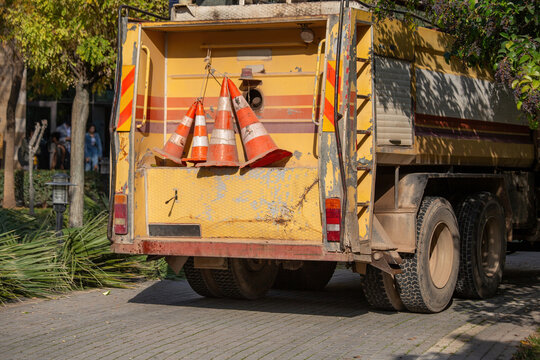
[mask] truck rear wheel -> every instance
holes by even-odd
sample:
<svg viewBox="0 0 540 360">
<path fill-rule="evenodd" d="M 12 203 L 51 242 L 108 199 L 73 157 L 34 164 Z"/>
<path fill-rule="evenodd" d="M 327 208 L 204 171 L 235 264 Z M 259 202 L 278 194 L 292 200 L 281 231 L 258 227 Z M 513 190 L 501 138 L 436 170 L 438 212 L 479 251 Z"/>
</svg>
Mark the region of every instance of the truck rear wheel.
<svg viewBox="0 0 540 360">
<path fill-rule="evenodd" d="M 363 292 L 369 304 L 373 307 L 377 309 L 391 311 L 400 311 L 405 310 L 405 306 L 401 300 L 399 294 L 394 277 L 391 275 L 380 270 L 368 264 L 362 285 Z"/>
<path fill-rule="evenodd" d="M 320 261 L 304 261 L 301 267 L 296 270 L 288 270 L 280 268 L 274 284 L 274 288 L 296 290 L 307 290 L 316 291 L 324 289 L 332 277 L 334 273 L 337 264 L 336 262 Z"/>
<path fill-rule="evenodd" d="M 494 295 L 502 279 L 502 274 L 505 262 L 506 250 L 505 222 L 504 211 L 496 197 L 486 191 L 468 197 L 459 205 L 457 214 L 461 237 L 460 268 L 455 292 L 457 296 L 465 298 L 487 298 Z"/>
<path fill-rule="evenodd" d="M 191 288 L 198 294 L 205 297 L 224 297 L 220 290 L 212 276 L 211 270 L 205 269 L 198 269 L 194 268 L 194 261 L 193 257 L 189 257 L 184 266 L 184 271 L 187 280 Z"/>
<path fill-rule="evenodd" d="M 417 217 L 416 253 L 412 254 L 403 254 L 402 273 L 396 275 L 400 297 L 406 308 L 412 312 L 435 313 L 444 310 L 450 302 L 456 285 L 459 267 L 459 232 L 456 218 L 450 204 L 444 198 L 436 197 L 425 197 L 421 204 Z"/>
<path fill-rule="evenodd" d="M 268 260 L 254 259 L 236 259 L 230 258 L 228 261 L 228 270 L 212 270 L 212 276 L 222 294 L 227 297 L 241 299 L 247 299 L 251 300 L 263 297 L 271 287 L 275 280 L 279 268 L 273 263 Z"/>
</svg>

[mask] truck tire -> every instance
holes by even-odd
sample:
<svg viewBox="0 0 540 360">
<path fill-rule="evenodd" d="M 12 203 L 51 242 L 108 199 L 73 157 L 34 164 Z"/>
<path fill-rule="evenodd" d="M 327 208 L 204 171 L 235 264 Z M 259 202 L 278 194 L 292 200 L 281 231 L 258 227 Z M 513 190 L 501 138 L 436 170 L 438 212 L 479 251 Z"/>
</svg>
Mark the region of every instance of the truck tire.
<svg viewBox="0 0 540 360">
<path fill-rule="evenodd" d="M 451 206 L 446 199 L 439 197 L 424 197 L 417 215 L 416 228 L 416 252 L 412 254 L 403 254 L 402 273 L 396 276 L 400 298 L 407 309 L 412 312 L 435 313 L 444 310 L 450 302 L 455 289 L 459 268 L 459 231 L 456 218 Z"/>
<path fill-rule="evenodd" d="M 275 280 L 279 268 L 273 263 L 267 260 L 253 259 L 240 259 L 228 258 L 228 270 L 211 270 L 213 279 L 214 279 L 221 293 L 226 297 L 232 298 L 253 300 L 263 297 L 272 286 Z"/>
<path fill-rule="evenodd" d="M 191 288 L 198 294 L 205 297 L 224 297 L 220 290 L 212 276 L 211 270 L 205 269 L 198 269 L 194 268 L 194 261 L 193 257 L 189 257 L 184 266 L 184 271 L 187 280 Z"/>
<path fill-rule="evenodd" d="M 478 299 L 491 297 L 495 294 L 502 279 L 502 275 L 505 263 L 506 249 L 505 218 L 503 208 L 495 196 L 487 192 L 483 192 L 469 196 L 459 204 L 457 214 L 461 237 L 460 268 L 455 293 L 457 297 Z"/>
<path fill-rule="evenodd" d="M 332 277 L 336 268 L 337 262 L 319 261 L 304 261 L 301 267 L 296 270 L 287 270 L 280 267 L 274 284 L 274 288 L 281 289 L 297 290 L 318 291 L 324 289 Z"/>
<path fill-rule="evenodd" d="M 363 292 L 369 304 L 373 307 L 377 309 L 389 311 L 401 311 L 405 310 L 405 306 L 401 300 L 399 294 L 394 277 L 391 275 L 380 270 L 368 264 L 362 285 Z"/>
</svg>

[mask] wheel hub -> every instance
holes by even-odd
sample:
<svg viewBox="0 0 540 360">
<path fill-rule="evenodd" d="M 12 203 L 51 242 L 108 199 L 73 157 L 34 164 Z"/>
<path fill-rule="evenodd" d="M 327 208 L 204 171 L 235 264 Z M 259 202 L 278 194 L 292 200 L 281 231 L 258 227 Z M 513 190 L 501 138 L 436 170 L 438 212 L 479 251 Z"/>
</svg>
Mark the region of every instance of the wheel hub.
<svg viewBox="0 0 540 360">
<path fill-rule="evenodd" d="M 453 256 L 453 240 L 451 232 L 447 225 L 444 223 L 439 223 L 435 228 L 431 237 L 429 259 L 429 266 L 431 278 L 434 285 L 438 288 L 443 288 L 447 283 L 450 278 L 452 272 Z"/>
<path fill-rule="evenodd" d="M 501 250 L 499 245 L 502 241 L 499 229 L 500 223 L 499 225 L 494 217 L 490 217 L 486 222 L 482 231 L 480 247 L 480 255 L 481 265 L 484 270 L 484 274 L 489 277 L 491 277 L 495 275 L 499 266 L 500 260 Z"/>
</svg>

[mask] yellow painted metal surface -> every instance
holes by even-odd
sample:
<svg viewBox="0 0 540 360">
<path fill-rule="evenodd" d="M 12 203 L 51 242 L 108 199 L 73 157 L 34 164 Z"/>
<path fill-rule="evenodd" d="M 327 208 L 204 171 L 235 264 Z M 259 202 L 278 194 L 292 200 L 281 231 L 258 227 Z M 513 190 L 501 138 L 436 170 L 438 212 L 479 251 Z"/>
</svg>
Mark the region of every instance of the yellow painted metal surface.
<svg viewBox="0 0 540 360">
<path fill-rule="evenodd" d="M 115 192 L 128 193 L 129 158 L 128 160 L 129 149 L 129 132 L 118 132 L 118 154 L 116 166 L 116 179 Z"/>
<path fill-rule="evenodd" d="M 436 30 L 423 27 L 419 27 L 413 28 L 397 20 L 387 20 L 389 19 L 375 23 L 374 31 L 374 50 L 377 55 L 406 60 L 413 62 L 417 68 L 432 70 L 451 74 L 462 75 L 490 80 L 494 80 L 491 74 L 487 69 L 483 69 L 479 67 L 468 67 L 461 61 L 456 58 L 447 61 L 444 54 L 450 50 L 452 45 L 453 39 L 451 36 Z"/>
<path fill-rule="evenodd" d="M 385 19 L 377 22 L 374 25 L 373 48 L 374 52 L 378 55 L 402 59 L 411 61 L 414 57 L 414 44 L 412 40 L 414 35 L 414 31 L 404 23 L 398 20 Z"/>
<path fill-rule="evenodd" d="M 295 133 L 291 134 L 283 133 L 272 133 L 271 136 L 277 147 L 284 149 L 292 149 L 292 156 L 278 163 L 279 166 L 290 167 L 304 167 L 316 164 L 318 156 L 317 151 L 317 137 L 313 134 L 303 134 Z M 163 135 L 150 133 L 148 134 L 142 134 L 138 133 L 136 137 L 136 143 L 139 150 L 136 154 L 135 162 L 139 163 L 147 153 L 147 151 L 155 147 L 159 148 L 163 148 Z M 236 145 L 240 161 L 247 161 L 247 157 L 245 153 L 240 134 L 236 134 Z M 192 137 L 191 133 L 186 143 L 186 149 L 184 153 L 184 157 L 191 157 Z M 166 140 L 170 137 L 172 133 L 168 133 Z M 207 137 L 211 138 L 210 132 Z"/>
<path fill-rule="evenodd" d="M 322 243 L 322 229 L 320 216 L 317 168 L 259 168 L 246 170 L 215 168 L 202 169 L 194 168 L 150 168 L 146 170 L 148 193 L 148 223 L 200 224 L 202 238 L 236 238 L 269 239 L 288 241 L 299 240 L 307 240 L 317 243 Z M 174 194 L 174 189 L 178 190 L 178 200 L 166 203 Z"/>
<path fill-rule="evenodd" d="M 358 206 L 359 235 L 361 239 L 366 239 L 370 236 L 371 219 L 373 212 L 372 207 L 373 197 L 375 161 L 374 156 L 373 109 L 372 96 L 372 60 L 370 54 L 370 50 L 372 45 L 371 36 L 371 26 L 362 25 L 357 27 L 357 44 L 356 49 L 358 58 L 366 59 L 366 61 L 361 61 L 357 62 L 357 99 L 355 104 L 357 112 L 357 129 L 371 131 L 371 134 L 366 134 L 358 133 L 356 138 L 357 142 L 357 162 L 365 164 L 373 164 L 372 171 L 359 170 L 357 174 L 357 202 L 370 204 L 369 207 Z M 363 96 L 370 96 L 364 99 Z"/>
<path fill-rule="evenodd" d="M 299 40 L 299 28 L 288 25 L 284 28 L 247 31 L 217 31 L 160 32 L 143 30 L 142 43 L 150 48 L 152 56 L 147 124 L 137 131 L 135 147 L 137 161 L 152 147 L 162 147 L 193 101 L 202 94 L 206 77 L 204 60 L 208 55 L 218 81 L 222 79 L 221 73 L 227 73 L 242 91 L 248 90 L 239 78 L 242 68 L 248 66 L 262 69 L 261 73 L 255 71 L 253 77 L 262 80 L 256 89 L 263 94 L 263 106 L 257 113 L 278 147 L 292 151 L 293 155 L 289 160 L 278 165 L 288 167 L 306 166 L 314 168 L 317 164 L 316 130 L 311 119 L 312 96 L 317 54 L 316 44 L 304 44 L 297 41 L 298 46 L 288 47 L 272 46 L 271 43 L 281 44 L 284 39 Z M 216 114 L 220 85 L 211 76 L 206 87 L 204 102 L 207 123 L 210 135 Z M 144 91 L 144 71 L 139 71 L 137 122 L 142 123 L 142 102 Z M 316 39 L 324 38 L 324 28 L 313 26 Z M 164 66 L 165 38 L 167 36 L 167 74 Z M 239 156 L 243 157 L 243 148 L 239 136 L 237 142 Z M 255 44 L 252 48 L 248 47 L 238 48 L 233 45 L 239 43 Z M 190 135 L 185 151 L 185 156 L 189 156 L 191 141 Z M 210 44 L 221 44 L 219 49 L 206 49 Z M 165 109 L 165 79 L 167 83 L 167 104 Z M 255 45 L 260 43 L 269 44 L 261 49 Z M 141 68 L 145 67 L 145 58 L 141 57 Z"/>
<path fill-rule="evenodd" d="M 416 137 L 416 147 L 417 151 L 416 162 L 422 164 L 446 164 L 467 165 L 488 166 L 511 167 L 529 167 L 534 159 L 534 146 L 531 144 L 506 143 L 464 139 L 455 139 L 424 137 Z"/>
<path fill-rule="evenodd" d="M 408 40 L 408 43 L 414 44 L 414 63 L 417 68 L 432 70 L 449 74 L 462 75 L 470 77 L 493 81 L 493 77 L 489 69 L 482 68 L 477 66 L 473 67 L 466 66 L 465 63 L 453 57 L 449 62 L 443 55 L 451 49 L 453 38 L 449 35 L 436 30 L 421 27 L 413 34 L 412 41 Z"/>
<path fill-rule="evenodd" d="M 134 204 L 133 211 L 134 209 L 133 223 L 134 221 L 133 235 L 134 237 L 143 236 L 147 236 L 146 210 L 147 212 L 147 197 L 148 199 L 147 191 L 145 183 L 144 170 L 139 170 L 135 172 L 134 179 Z"/>
<path fill-rule="evenodd" d="M 129 131 L 133 117 L 131 117 L 123 126 L 125 131 L 116 132 L 117 140 L 116 177 L 115 192 L 119 192 L 128 193 L 129 161 L 128 155 L 129 153 Z M 133 68 L 136 64 L 136 58 L 138 38 L 139 28 L 138 24 L 128 24 L 122 50 L 123 51 L 122 56 L 123 75 L 125 75 L 125 71 Z M 130 104 L 122 104 L 121 100 L 121 108 L 124 109 Z"/>
</svg>

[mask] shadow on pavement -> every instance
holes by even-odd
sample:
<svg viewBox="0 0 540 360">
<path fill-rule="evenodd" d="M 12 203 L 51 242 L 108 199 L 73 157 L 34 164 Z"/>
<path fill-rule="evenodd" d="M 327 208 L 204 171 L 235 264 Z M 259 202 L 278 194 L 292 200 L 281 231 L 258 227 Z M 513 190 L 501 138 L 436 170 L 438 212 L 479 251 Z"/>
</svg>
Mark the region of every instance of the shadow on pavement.
<svg viewBox="0 0 540 360">
<path fill-rule="evenodd" d="M 345 270 L 337 270 L 326 289 L 318 292 L 302 291 L 270 290 L 265 298 L 254 301 L 226 299 L 203 298 L 193 292 L 186 281 L 173 281 L 165 280 L 157 282 L 139 293 L 128 302 L 136 303 L 204 308 L 226 309 L 275 313 L 283 313 L 345 317 L 355 317 L 369 312 L 387 315 L 396 314 L 392 312 L 378 311 L 370 308 L 362 292 L 360 276 Z M 467 314 L 471 321 L 480 319 L 517 324 L 530 324 L 532 311 L 538 310 L 540 294 L 540 265 L 538 265 L 539 253 L 531 255 L 509 255 L 509 265 L 505 270 L 502 283 L 495 297 L 483 300 L 474 300 L 454 299 L 450 306 L 454 311 Z M 529 264 L 523 262 L 523 256 L 528 256 Z M 515 265 L 514 258 L 520 259 Z"/>
<path fill-rule="evenodd" d="M 495 296 L 489 299 L 477 300 L 468 300 L 456 299 L 454 309 L 459 312 L 465 312 L 470 314 L 472 320 L 480 318 L 501 323 L 508 323 L 516 325 L 529 325 L 533 321 L 532 314 L 540 308 L 540 253 L 529 252 L 531 253 L 518 253 L 507 256 L 507 265 L 503 274 L 503 280 Z M 516 259 L 521 260 L 516 263 Z"/>
<path fill-rule="evenodd" d="M 337 271 L 330 283 L 323 291 L 291 291 L 271 289 L 265 298 L 254 301 L 244 300 L 203 298 L 193 292 L 186 281 L 172 281 L 166 280 L 160 281 L 145 289 L 128 301 L 131 303 L 138 303 L 190 307 L 223 309 L 278 313 L 286 313 L 308 315 L 317 315 L 339 317 L 355 317 L 370 312 L 369 306 L 363 295 L 360 285 L 360 277 L 347 271 Z"/>
</svg>

